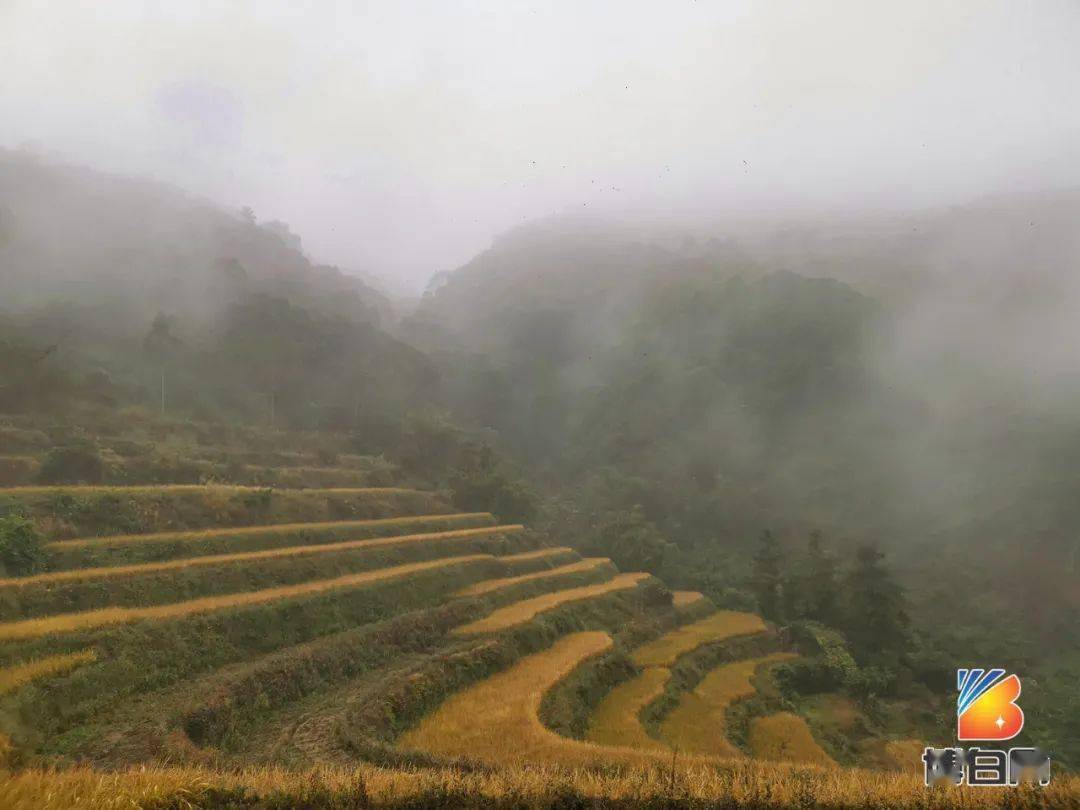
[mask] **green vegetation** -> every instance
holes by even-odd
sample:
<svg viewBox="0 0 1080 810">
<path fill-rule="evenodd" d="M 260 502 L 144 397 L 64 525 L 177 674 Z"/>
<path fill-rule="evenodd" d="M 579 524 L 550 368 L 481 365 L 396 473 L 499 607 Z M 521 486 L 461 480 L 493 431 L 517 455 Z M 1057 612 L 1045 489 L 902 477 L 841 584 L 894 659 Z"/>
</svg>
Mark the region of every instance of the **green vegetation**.
<svg viewBox="0 0 1080 810">
<path fill-rule="evenodd" d="M 0 576 L 8 575 L 19 576 L 32 574 L 45 568 L 46 554 L 41 536 L 32 522 L 17 514 L 9 514 L 0 518 Z"/>
</svg>

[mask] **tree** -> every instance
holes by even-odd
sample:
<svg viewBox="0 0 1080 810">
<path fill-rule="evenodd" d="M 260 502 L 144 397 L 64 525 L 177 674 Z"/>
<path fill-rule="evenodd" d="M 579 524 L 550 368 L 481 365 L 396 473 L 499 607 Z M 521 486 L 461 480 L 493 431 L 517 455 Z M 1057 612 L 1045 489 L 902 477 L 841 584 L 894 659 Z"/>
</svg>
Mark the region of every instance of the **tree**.
<svg viewBox="0 0 1080 810">
<path fill-rule="evenodd" d="M 865 658 L 873 653 L 900 653 L 908 646 L 908 632 L 910 620 L 905 608 L 905 596 L 902 588 L 884 563 L 884 556 L 874 545 L 864 544 L 857 550 L 853 566 L 848 575 L 845 589 L 848 597 L 844 631 L 856 652 Z"/>
<path fill-rule="evenodd" d="M 634 571 L 646 571 L 660 575 L 678 554 L 678 547 L 666 538 L 652 522 L 648 520 L 641 506 L 636 504 L 629 512 L 621 512 L 600 530 L 598 546 L 600 551 L 610 557 L 620 569 Z"/>
<path fill-rule="evenodd" d="M 807 617 L 826 624 L 835 623 L 838 587 L 834 558 L 825 546 L 821 533 L 815 530 L 811 534 L 807 545 L 805 591 L 805 611 Z"/>
<path fill-rule="evenodd" d="M 8 575 L 22 576 L 35 573 L 43 569 L 45 564 L 45 556 L 44 544 L 40 534 L 30 521 L 20 515 L 12 514 L 0 518 L 0 571 Z"/>
<path fill-rule="evenodd" d="M 779 618 L 781 602 L 781 592 L 783 557 L 779 544 L 772 532 L 766 529 L 759 537 L 758 547 L 753 559 L 752 589 L 757 599 L 760 610 L 766 618 L 774 619 Z"/>
</svg>

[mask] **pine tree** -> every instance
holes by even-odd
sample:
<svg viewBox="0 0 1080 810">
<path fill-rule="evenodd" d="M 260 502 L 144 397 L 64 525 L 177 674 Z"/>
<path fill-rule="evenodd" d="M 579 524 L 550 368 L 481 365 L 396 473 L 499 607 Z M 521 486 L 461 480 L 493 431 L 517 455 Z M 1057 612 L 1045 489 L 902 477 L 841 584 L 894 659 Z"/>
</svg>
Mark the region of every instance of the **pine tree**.
<svg viewBox="0 0 1080 810">
<path fill-rule="evenodd" d="M 862 656 L 878 653 L 897 653 L 903 651 L 907 644 L 910 621 L 905 609 L 905 598 L 903 590 L 883 561 L 885 556 L 873 545 L 863 545 L 858 549 L 853 566 L 847 578 L 847 612 L 845 632 L 854 649 Z"/>
<path fill-rule="evenodd" d="M 765 530 L 760 537 L 757 550 L 753 559 L 752 587 L 763 615 L 767 618 L 774 619 L 779 618 L 781 599 L 781 589 L 783 556 L 778 542 L 770 531 Z"/>
</svg>

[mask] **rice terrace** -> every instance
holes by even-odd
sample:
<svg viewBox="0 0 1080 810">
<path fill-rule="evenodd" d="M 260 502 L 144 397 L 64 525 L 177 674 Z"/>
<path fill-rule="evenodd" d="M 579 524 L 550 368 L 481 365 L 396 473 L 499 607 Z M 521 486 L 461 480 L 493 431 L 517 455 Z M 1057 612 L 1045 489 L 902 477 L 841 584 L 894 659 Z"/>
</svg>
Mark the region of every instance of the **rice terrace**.
<svg viewBox="0 0 1080 810">
<path fill-rule="evenodd" d="M 820 746 L 805 721 L 774 698 L 750 716 L 730 717 L 730 708 L 770 687 L 770 666 L 798 657 L 797 645 L 756 614 L 718 609 L 699 592 L 671 591 L 647 572 L 620 572 L 608 558 L 584 558 L 572 548 L 520 524 L 500 523 L 491 513 L 459 511 L 440 492 L 388 487 L 276 489 L 211 484 L 176 486 L 15 486 L 0 491 L 3 512 L 42 535 L 38 571 L 0 579 L 0 717 L 7 774 L 0 788 L 3 807 L 170 807 L 559 806 L 566 801 L 620 801 L 636 806 L 779 806 L 809 802 L 833 805 L 993 806 L 1005 799 L 1049 806 L 1076 789 L 1066 777 L 1040 793 L 1007 794 L 965 789 L 925 792 L 915 758 L 873 770 L 840 767 Z"/>
</svg>

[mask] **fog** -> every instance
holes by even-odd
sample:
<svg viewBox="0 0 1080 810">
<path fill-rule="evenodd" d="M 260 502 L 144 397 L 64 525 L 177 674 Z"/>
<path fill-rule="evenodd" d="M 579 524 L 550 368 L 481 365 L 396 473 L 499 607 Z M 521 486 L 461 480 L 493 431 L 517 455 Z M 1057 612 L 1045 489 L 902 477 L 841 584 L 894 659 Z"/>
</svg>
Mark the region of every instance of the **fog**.
<svg viewBox="0 0 1080 810">
<path fill-rule="evenodd" d="M 120 0 L 106 4 L 4 0 L 0 4 L 0 146 L 31 148 L 105 170 L 166 180 L 235 209 L 250 205 L 260 221 L 284 220 L 300 235 L 311 259 L 376 276 L 394 291 L 421 291 L 432 274 L 460 266 L 515 223 L 582 209 L 625 217 L 712 218 L 750 212 L 778 219 L 809 211 L 858 212 L 943 206 L 994 193 L 1080 183 L 1080 105 L 1075 104 L 1075 81 L 1080 72 L 1080 8 L 1074 2 L 746 3 L 608 3 L 296 3 L 165 4 Z"/>
</svg>

